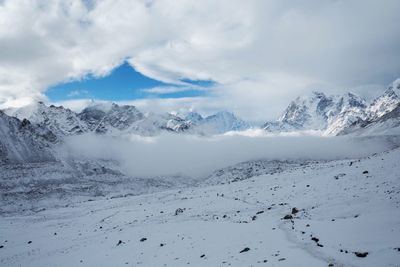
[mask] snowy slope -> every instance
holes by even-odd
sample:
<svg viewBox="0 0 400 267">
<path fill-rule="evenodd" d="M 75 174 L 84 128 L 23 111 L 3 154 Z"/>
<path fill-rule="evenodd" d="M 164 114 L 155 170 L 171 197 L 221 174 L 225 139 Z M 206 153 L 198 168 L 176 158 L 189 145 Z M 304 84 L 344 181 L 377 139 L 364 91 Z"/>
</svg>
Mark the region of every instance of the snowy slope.
<svg viewBox="0 0 400 267">
<path fill-rule="evenodd" d="M 53 161 L 54 158 L 50 152 L 50 146 L 56 142 L 56 137 L 52 132 L 45 128 L 31 124 L 31 122 L 26 119 L 22 121 L 14 117 L 11 117 L 0 111 L 0 163 L 5 162 L 32 162 Z"/>
<path fill-rule="evenodd" d="M 324 130 L 324 135 L 336 135 L 342 130 L 348 127 L 356 121 L 365 119 L 369 116 L 366 111 L 367 105 L 366 101 L 358 96 L 351 93 L 349 93 L 339 98 L 335 108 L 336 108 L 335 112 L 330 113 L 327 119 L 327 126 Z"/>
<path fill-rule="evenodd" d="M 391 111 L 379 117 L 373 119 L 369 119 L 357 121 L 339 133 L 341 135 L 365 136 L 378 135 L 400 135 L 400 102 L 398 106 Z"/>
<path fill-rule="evenodd" d="M 28 216 L 14 216 L 2 217 L 0 221 L 1 236 L 0 265 L 7 266 L 211 266 L 397 266 L 400 261 L 400 205 L 399 167 L 400 149 L 357 160 L 347 160 L 325 163 L 315 163 L 302 167 L 222 185 L 181 189 L 139 196 L 91 201 L 57 209 L 44 210 Z"/>
<path fill-rule="evenodd" d="M 400 79 L 398 79 L 392 83 L 382 95 L 374 100 L 368 108 L 368 113 L 370 114 L 369 119 L 375 119 L 380 117 L 391 111 L 397 107 L 400 103 Z"/>
</svg>

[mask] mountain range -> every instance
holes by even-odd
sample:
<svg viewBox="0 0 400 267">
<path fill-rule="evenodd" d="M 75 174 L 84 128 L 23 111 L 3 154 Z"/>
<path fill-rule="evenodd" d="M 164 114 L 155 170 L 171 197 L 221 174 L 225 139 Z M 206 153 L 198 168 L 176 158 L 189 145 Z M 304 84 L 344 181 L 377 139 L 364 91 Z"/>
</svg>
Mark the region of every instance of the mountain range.
<svg viewBox="0 0 400 267">
<path fill-rule="evenodd" d="M 53 144 L 63 142 L 64 137 L 88 133 L 111 136 L 121 136 L 133 134 L 144 136 L 153 136 L 165 133 L 207 135 L 222 134 L 229 131 L 246 130 L 251 126 L 228 111 L 222 111 L 206 117 L 194 112 L 190 112 L 184 116 L 180 116 L 169 113 L 160 114 L 150 113 L 143 113 L 134 106 L 111 103 L 93 103 L 78 113 L 62 106 L 46 105 L 43 101 L 17 109 L 8 109 L 0 112 L 0 159 L 23 162 L 35 162 L 36 160 L 47 159 L 47 155 L 51 155 L 47 149 Z"/>
<path fill-rule="evenodd" d="M 47 105 L 42 102 L 16 109 L 8 109 L 0 112 L 0 158 L 9 160 L 32 161 L 51 158 L 51 153 L 45 152 L 53 143 L 62 142 L 64 137 L 93 132 L 100 135 L 119 136 L 134 134 L 144 136 L 153 136 L 165 133 L 207 135 L 222 134 L 231 131 L 240 131 L 252 128 L 250 124 L 237 117 L 232 113 L 224 111 L 205 117 L 195 112 L 189 112 L 183 116 L 170 113 L 157 114 L 153 113 L 143 113 L 134 106 L 111 103 L 98 103 L 94 102 L 78 113 L 61 106 Z M 400 134 L 400 78 L 388 87 L 384 93 L 369 103 L 364 99 L 352 93 L 347 93 L 343 95 L 327 95 L 321 92 L 314 92 L 310 95 L 298 97 L 290 103 L 281 116 L 275 121 L 269 121 L 260 127 L 267 132 L 277 133 L 288 132 L 315 131 L 323 135 L 363 135 Z"/>
<path fill-rule="evenodd" d="M 94 103 L 83 109 L 80 113 L 76 113 L 67 108 L 52 105 L 48 106 L 42 102 L 16 109 L 9 109 L 5 111 L 8 115 L 22 120 L 26 119 L 35 124 L 44 127 L 53 132 L 56 136 L 60 137 L 90 132 L 98 134 L 117 135 L 132 134 L 136 134 L 144 136 L 152 136 L 157 135 L 163 132 L 197 134 L 203 135 L 216 134 L 221 134 L 230 131 L 244 130 L 251 126 L 228 111 L 224 111 L 205 117 L 195 112 L 191 112 L 184 116 L 180 116 L 170 113 L 159 114 L 151 113 L 143 113 L 134 106 L 126 105 L 120 105 L 113 103 Z"/>
<path fill-rule="evenodd" d="M 351 93 L 347 93 L 343 95 L 326 95 L 321 92 L 314 92 L 308 96 L 298 97 L 290 103 L 281 116 L 275 121 L 265 123 L 262 128 L 269 132 L 287 132 L 310 131 L 317 131 L 324 135 L 367 134 L 389 133 L 386 131 L 381 131 L 394 129 L 399 126 L 400 117 L 398 115 L 398 110 L 400 103 L 400 79 L 396 79 L 386 90 L 383 94 L 376 98 L 370 103 L 356 94 Z"/>
</svg>

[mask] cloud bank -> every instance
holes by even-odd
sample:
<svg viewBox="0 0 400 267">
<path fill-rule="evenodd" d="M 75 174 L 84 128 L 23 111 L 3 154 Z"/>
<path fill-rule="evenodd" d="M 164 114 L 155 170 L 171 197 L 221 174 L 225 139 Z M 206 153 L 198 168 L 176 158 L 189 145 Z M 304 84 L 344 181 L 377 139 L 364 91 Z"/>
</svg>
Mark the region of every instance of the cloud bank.
<svg viewBox="0 0 400 267">
<path fill-rule="evenodd" d="M 346 158 L 354 158 L 367 155 L 387 149 L 390 145 L 383 140 L 374 141 L 359 139 L 354 139 L 338 137 L 328 138 L 308 136 L 269 136 L 255 132 L 253 135 L 246 133 L 242 135 L 228 135 L 216 136 L 208 138 L 191 136 L 171 135 L 164 135 L 156 137 L 147 137 L 131 136 L 127 138 L 114 138 L 95 135 L 85 135 L 72 137 L 68 139 L 64 148 L 72 155 L 94 159 L 112 159 L 120 163 L 123 172 L 136 177 L 149 177 L 180 174 L 193 177 L 201 177 L 208 174 L 217 169 L 253 159 L 305 159 L 326 160 Z"/>
<path fill-rule="evenodd" d="M 170 83 L 178 83 L 181 78 L 217 81 L 221 85 L 214 90 L 217 105 L 225 104 L 237 109 L 242 117 L 258 116 L 252 109 L 259 109 L 263 112 L 279 110 L 284 102 L 310 88 L 329 86 L 336 89 L 368 84 L 388 84 L 400 74 L 399 50 L 400 44 L 400 28 L 398 22 L 399 0 L 378 1 L 374 0 L 332 0 L 295 2 L 287 0 L 206 0 L 202 1 L 190 0 L 135 0 L 131 1 L 113 0 L 57 0 L 51 1 L 29 0 L 2 0 L 0 6 L 0 107 L 20 105 L 43 96 L 42 94 L 50 85 L 71 80 L 82 79 L 89 73 L 101 77 L 126 60 L 141 73 L 153 78 Z"/>
</svg>

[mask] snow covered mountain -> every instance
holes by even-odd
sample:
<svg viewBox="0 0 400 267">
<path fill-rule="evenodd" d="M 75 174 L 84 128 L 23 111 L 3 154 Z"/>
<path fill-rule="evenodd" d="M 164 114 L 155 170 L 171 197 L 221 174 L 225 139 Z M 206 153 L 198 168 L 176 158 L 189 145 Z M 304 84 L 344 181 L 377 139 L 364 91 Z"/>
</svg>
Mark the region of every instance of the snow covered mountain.
<svg viewBox="0 0 400 267">
<path fill-rule="evenodd" d="M 47 106 L 42 101 L 36 104 L 17 109 L 10 109 L 5 111 L 8 115 L 17 117 L 22 120 L 26 118 L 33 123 L 42 125 L 50 130 L 55 134 L 60 137 L 90 132 L 115 136 L 129 134 L 136 134 L 146 136 L 152 136 L 157 135 L 163 132 L 197 134 L 205 135 L 220 134 L 230 131 L 243 130 L 249 128 L 249 124 L 238 118 L 232 113 L 225 111 L 214 114 L 204 118 L 199 114 L 194 112 L 189 113 L 183 118 L 177 115 L 170 113 L 159 114 L 151 113 L 144 114 L 135 107 L 128 105 L 118 105 L 114 103 L 93 103 L 86 107 L 78 114 L 68 109 L 61 106 L 57 107 L 53 105 Z"/>
<path fill-rule="evenodd" d="M 207 117 L 200 121 L 199 125 L 203 131 L 215 133 L 219 134 L 230 131 L 237 131 L 244 130 L 250 128 L 249 124 L 242 120 L 238 118 L 232 113 L 225 111 L 223 111 Z"/>
<path fill-rule="evenodd" d="M 382 95 L 374 100 L 371 104 L 368 109 L 368 113 L 370 114 L 370 119 L 374 119 L 378 118 L 395 109 L 400 103 L 400 79 L 398 79 L 392 83 Z"/>
<path fill-rule="evenodd" d="M 0 162 L 35 162 L 50 161 L 54 160 L 51 152 L 50 154 L 49 148 L 56 140 L 56 136 L 49 130 L 41 126 L 32 124 L 27 120 L 25 119 L 21 121 L 15 117 L 11 117 L 0 111 Z"/>
<path fill-rule="evenodd" d="M 318 129 L 334 133 L 354 135 L 386 134 L 388 130 L 397 129 L 397 141 L 385 152 L 378 152 L 367 157 L 341 158 L 331 161 L 307 159 L 252 159 L 215 170 L 203 177 L 195 178 L 182 176 L 132 177 L 125 173 L 117 160 L 66 155 L 62 158 L 52 148 L 62 144 L 63 137 L 88 132 L 104 135 L 120 135 L 132 133 L 143 135 L 155 135 L 163 132 L 216 134 L 228 131 L 246 129 L 249 125 L 227 111 L 206 117 L 194 112 L 182 117 L 169 113 L 162 114 L 142 113 L 134 107 L 111 104 L 91 105 L 78 114 L 68 109 L 43 104 L 18 110 L 7 111 L 25 119 L 19 120 L 0 111 L 0 224 L 3 239 L 0 243 L 0 266 L 68 266 L 72 265 L 99 266 L 139 265 L 146 266 L 198 266 L 211 265 L 251 266 L 264 263 L 276 266 L 395 266 L 400 257 L 398 239 L 400 189 L 398 183 L 399 164 L 400 104 L 396 104 L 399 86 L 395 85 L 369 105 L 362 99 L 351 93 L 341 96 L 327 96 L 322 93 L 315 93 L 309 98 L 302 97 L 293 101 L 277 123 L 268 125 L 279 130 Z M 367 140 L 384 139 L 391 143 L 391 137 L 379 136 Z M 150 162 L 149 167 L 159 168 L 157 164 Z"/>
<path fill-rule="evenodd" d="M 11 116 L 15 116 L 21 120 L 26 119 L 33 123 L 42 125 L 50 130 L 59 137 L 83 133 L 87 131 L 88 129 L 87 125 L 80 120 L 75 112 L 61 106 L 56 106 L 52 105 L 48 106 L 41 102 L 40 102 L 17 109 L 6 110 L 6 113 Z"/>
<path fill-rule="evenodd" d="M 89 106 L 84 109 L 78 116 L 87 126 L 89 130 L 97 133 L 102 134 L 118 131 L 123 131 L 127 129 L 135 123 L 135 122 L 143 119 L 144 115 L 138 110 L 134 106 L 124 105 L 120 106 L 112 102 L 111 106 L 104 104 L 98 104 Z"/>
<path fill-rule="evenodd" d="M 323 93 L 319 92 L 314 92 L 309 96 L 299 97 L 292 101 L 278 120 L 274 122 L 267 122 L 261 127 L 271 132 L 287 132 L 294 131 L 315 130 L 320 131 L 325 135 L 337 135 L 340 133 L 349 132 L 346 128 L 354 128 L 354 125 L 361 124 L 371 123 L 395 109 L 400 103 L 400 79 L 396 79 L 388 88 L 384 93 L 369 104 L 362 98 L 352 93 L 348 93 L 341 96 L 327 96 Z"/>
<path fill-rule="evenodd" d="M 178 116 L 170 113 L 159 114 L 151 113 L 147 113 L 144 118 L 135 122 L 127 131 L 127 132 L 139 135 L 146 136 L 153 136 L 158 135 L 163 132 L 176 133 L 182 133 L 187 132 L 188 134 L 191 127 L 191 124 Z"/>
<path fill-rule="evenodd" d="M 356 121 L 351 125 L 339 132 L 338 135 L 354 135 L 358 136 L 381 135 L 400 135 L 400 103 L 394 109 L 377 118 Z"/>
<path fill-rule="evenodd" d="M 237 117 L 233 113 L 226 111 L 222 111 L 215 114 L 206 117 L 202 117 L 199 113 L 193 112 L 188 113 L 185 117 L 186 121 L 193 125 L 194 132 L 202 134 L 220 134 L 225 133 L 231 131 L 239 131 L 248 129 L 251 127 L 248 123 Z"/>
</svg>

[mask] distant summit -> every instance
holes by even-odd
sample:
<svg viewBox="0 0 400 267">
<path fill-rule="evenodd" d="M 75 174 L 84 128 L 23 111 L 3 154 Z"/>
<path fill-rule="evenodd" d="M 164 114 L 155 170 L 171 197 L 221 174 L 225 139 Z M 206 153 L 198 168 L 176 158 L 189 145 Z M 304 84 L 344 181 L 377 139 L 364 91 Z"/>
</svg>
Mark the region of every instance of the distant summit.
<svg viewBox="0 0 400 267">
<path fill-rule="evenodd" d="M 400 79 L 396 79 L 387 89 L 382 95 L 378 97 L 369 104 L 364 99 L 357 95 L 352 93 L 347 93 L 343 95 L 338 95 L 328 96 L 321 92 L 312 92 L 311 95 L 299 97 L 291 102 L 277 121 L 267 122 L 261 127 L 270 132 L 284 132 L 314 130 L 320 131 L 324 135 L 337 135 L 352 132 L 349 128 L 353 128 L 357 125 L 373 123 L 386 114 L 390 113 L 400 105 Z"/>
</svg>

